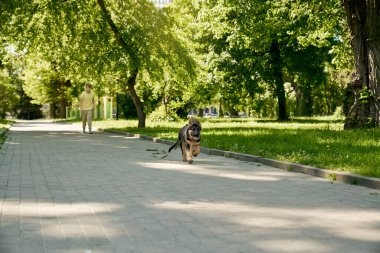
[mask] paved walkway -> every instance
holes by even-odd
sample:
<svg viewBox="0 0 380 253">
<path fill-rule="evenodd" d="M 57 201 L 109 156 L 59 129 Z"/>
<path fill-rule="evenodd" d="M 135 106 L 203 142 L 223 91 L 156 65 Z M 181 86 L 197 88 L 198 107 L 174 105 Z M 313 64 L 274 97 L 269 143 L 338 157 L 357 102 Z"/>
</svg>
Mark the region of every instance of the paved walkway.
<svg viewBox="0 0 380 253">
<path fill-rule="evenodd" d="M 157 159 L 168 146 L 109 133 L 81 134 L 79 126 L 34 121 L 30 122 L 19 122 L 12 127 L 7 140 L 0 150 L 0 253 L 120 253 L 124 252 L 161 253 L 260 253 L 380 253 L 380 191 L 363 187 L 331 182 L 327 180 L 281 170 L 262 165 L 216 156 L 200 155 L 192 165 L 181 162 L 178 149 L 165 160 Z"/>
</svg>

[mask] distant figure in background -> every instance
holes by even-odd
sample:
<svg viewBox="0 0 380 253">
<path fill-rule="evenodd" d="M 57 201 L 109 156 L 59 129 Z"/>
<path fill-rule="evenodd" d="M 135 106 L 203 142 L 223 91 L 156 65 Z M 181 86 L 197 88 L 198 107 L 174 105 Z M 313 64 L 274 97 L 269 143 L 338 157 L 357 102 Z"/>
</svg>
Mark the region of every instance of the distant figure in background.
<svg viewBox="0 0 380 253">
<path fill-rule="evenodd" d="M 88 84 L 85 85 L 85 90 L 80 96 L 80 108 L 82 120 L 82 123 L 83 133 L 85 133 L 86 125 L 86 120 L 88 124 L 88 126 L 89 134 L 93 134 L 92 129 L 92 116 L 93 110 L 95 106 L 95 102 L 94 98 L 95 96 L 92 90 L 92 85 L 88 83 Z"/>
</svg>

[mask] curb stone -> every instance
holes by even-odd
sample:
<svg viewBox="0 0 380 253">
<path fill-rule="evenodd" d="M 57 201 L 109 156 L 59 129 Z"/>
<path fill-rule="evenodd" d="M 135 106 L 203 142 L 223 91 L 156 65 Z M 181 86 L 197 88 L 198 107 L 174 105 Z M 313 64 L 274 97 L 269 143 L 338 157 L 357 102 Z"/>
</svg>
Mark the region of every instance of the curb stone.
<svg viewBox="0 0 380 253">
<path fill-rule="evenodd" d="M 380 189 L 380 179 L 376 178 L 362 176 L 345 172 L 341 172 L 318 168 L 307 165 L 305 165 L 294 163 L 265 158 L 257 156 L 215 149 L 203 147 L 201 147 L 201 152 L 209 155 L 222 156 L 249 162 L 254 162 L 292 172 L 301 173 L 317 177 L 329 179 L 329 180 L 349 184 L 362 186 L 375 189 Z M 174 144 L 176 142 L 163 139 L 137 134 L 129 133 L 121 131 L 102 129 L 97 130 L 107 132 L 113 133 L 139 138 L 145 140 L 163 144 L 170 145 Z"/>
</svg>

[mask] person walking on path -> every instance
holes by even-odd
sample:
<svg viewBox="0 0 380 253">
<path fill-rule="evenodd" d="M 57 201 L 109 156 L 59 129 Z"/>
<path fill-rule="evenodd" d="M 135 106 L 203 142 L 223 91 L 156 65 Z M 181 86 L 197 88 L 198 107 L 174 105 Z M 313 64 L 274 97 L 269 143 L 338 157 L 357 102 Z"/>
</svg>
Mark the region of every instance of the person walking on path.
<svg viewBox="0 0 380 253">
<path fill-rule="evenodd" d="M 90 134 L 92 134 L 92 116 L 93 110 L 95 106 L 95 102 L 94 98 L 95 96 L 92 90 L 92 85 L 90 84 L 85 84 L 85 89 L 80 96 L 80 107 L 82 122 L 83 133 L 85 133 L 86 125 L 86 121 L 88 124 L 88 129 Z"/>
</svg>

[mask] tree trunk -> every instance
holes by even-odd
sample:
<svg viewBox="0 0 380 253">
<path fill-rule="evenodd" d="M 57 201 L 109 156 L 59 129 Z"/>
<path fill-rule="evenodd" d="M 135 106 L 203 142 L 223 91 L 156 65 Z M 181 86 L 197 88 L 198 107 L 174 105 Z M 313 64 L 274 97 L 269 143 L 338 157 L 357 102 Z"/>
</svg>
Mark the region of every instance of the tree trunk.
<svg viewBox="0 0 380 253">
<path fill-rule="evenodd" d="M 197 117 L 198 116 L 199 117 L 203 117 L 204 115 L 204 109 L 203 108 L 199 108 L 198 111 Z"/>
<path fill-rule="evenodd" d="M 146 120 L 146 116 L 143 110 L 143 106 L 141 101 L 138 96 L 135 89 L 136 81 L 138 72 L 136 70 L 135 72 L 128 80 L 127 84 L 129 93 L 132 99 L 137 111 L 138 119 L 139 117 L 138 127 L 142 127 L 141 128 L 145 127 Z"/>
<path fill-rule="evenodd" d="M 65 92 L 70 85 L 70 81 L 65 81 L 61 79 L 57 79 L 56 81 L 57 97 L 57 104 L 59 111 L 59 118 L 63 118 L 62 119 L 66 118 L 66 111 L 67 101 L 66 97 Z"/>
<path fill-rule="evenodd" d="M 303 91 L 304 108 L 304 112 L 302 116 L 308 116 L 308 117 L 312 116 L 313 112 L 313 101 L 311 92 L 311 88 L 309 85 L 305 85 Z"/>
<path fill-rule="evenodd" d="M 380 120 L 380 30 L 380 0 L 369 0 L 365 1 L 359 0 L 345 0 L 344 4 L 349 28 L 351 33 L 352 39 L 351 43 L 354 51 L 355 69 L 352 80 L 349 85 L 354 95 L 354 102 L 348 113 L 345 122 L 344 129 L 350 129 L 372 127 L 379 126 Z"/>
<path fill-rule="evenodd" d="M 276 88 L 276 94 L 278 101 L 278 120 L 288 120 L 287 110 L 286 105 L 286 97 L 285 93 L 284 82 L 281 66 L 281 52 L 279 48 L 278 41 L 274 40 L 270 48 L 271 63 L 272 67 L 274 81 Z"/>
<path fill-rule="evenodd" d="M 327 108 L 327 115 L 331 115 L 332 113 L 332 97 L 331 97 L 333 93 L 332 92 L 331 85 L 329 88 L 326 83 L 323 85 L 324 91 L 324 95 Z"/>
<path fill-rule="evenodd" d="M 219 105 L 219 112 L 218 113 L 219 117 L 224 117 L 224 111 L 223 113 L 222 102 L 220 98 Z"/>
<path fill-rule="evenodd" d="M 235 108 L 231 106 L 229 110 L 230 114 L 230 117 L 238 117 L 239 116 L 238 112 Z"/>
<path fill-rule="evenodd" d="M 56 104 L 53 102 L 49 104 L 49 118 L 51 119 L 55 119 L 56 117 Z"/>
<path fill-rule="evenodd" d="M 136 92 L 135 88 L 137 76 L 139 70 L 140 62 L 138 57 L 135 52 L 132 48 L 122 36 L 119 30 L 114 23 L 110 14 L 106 8 L 103 0 L 97 0 L 98 4 L 100 7 L 104 18 L 110 27 L 119 44 L 123 49 L 126 54 L 128 54 L 130 61 L 131 70 L 134 70 L 131 75 L 128 79 L 127 84 L 129 93 L 133 101 L 136 108 L 139 120 L 138 127 L 145 127 L 146 116 L 143 110 L 143 104 L 139 98 Z"/>
<path fill-rule="evenodd" d="M 296 98 L 295 107 L 294 115 L 297 116 L 302 116 L 303 110 L 304 109 L 303 102 L 303 94 L 301 89 L 293 80 L 289 80 L 286 82 L 289 82 L 291 84 L 292 88 L 295 93 Z"/>
<path fill-rule="evenodd" d="M 61 98 L 60 103 L 59 101 L 60 113 L 60 118 L 64 119 L 65 117 L 66 119 L 66 112 L 67 100 L 65 98 Z"/>
<path fill-rule="evenodd" d="M 296 111 L 295 115 L 298 116 L 304 116 L 305 114 L 305 101 L 304 96 L 302 92 L 301 91 L 298 95 L 297 93 L 296 100 Z"/>
</svg>

